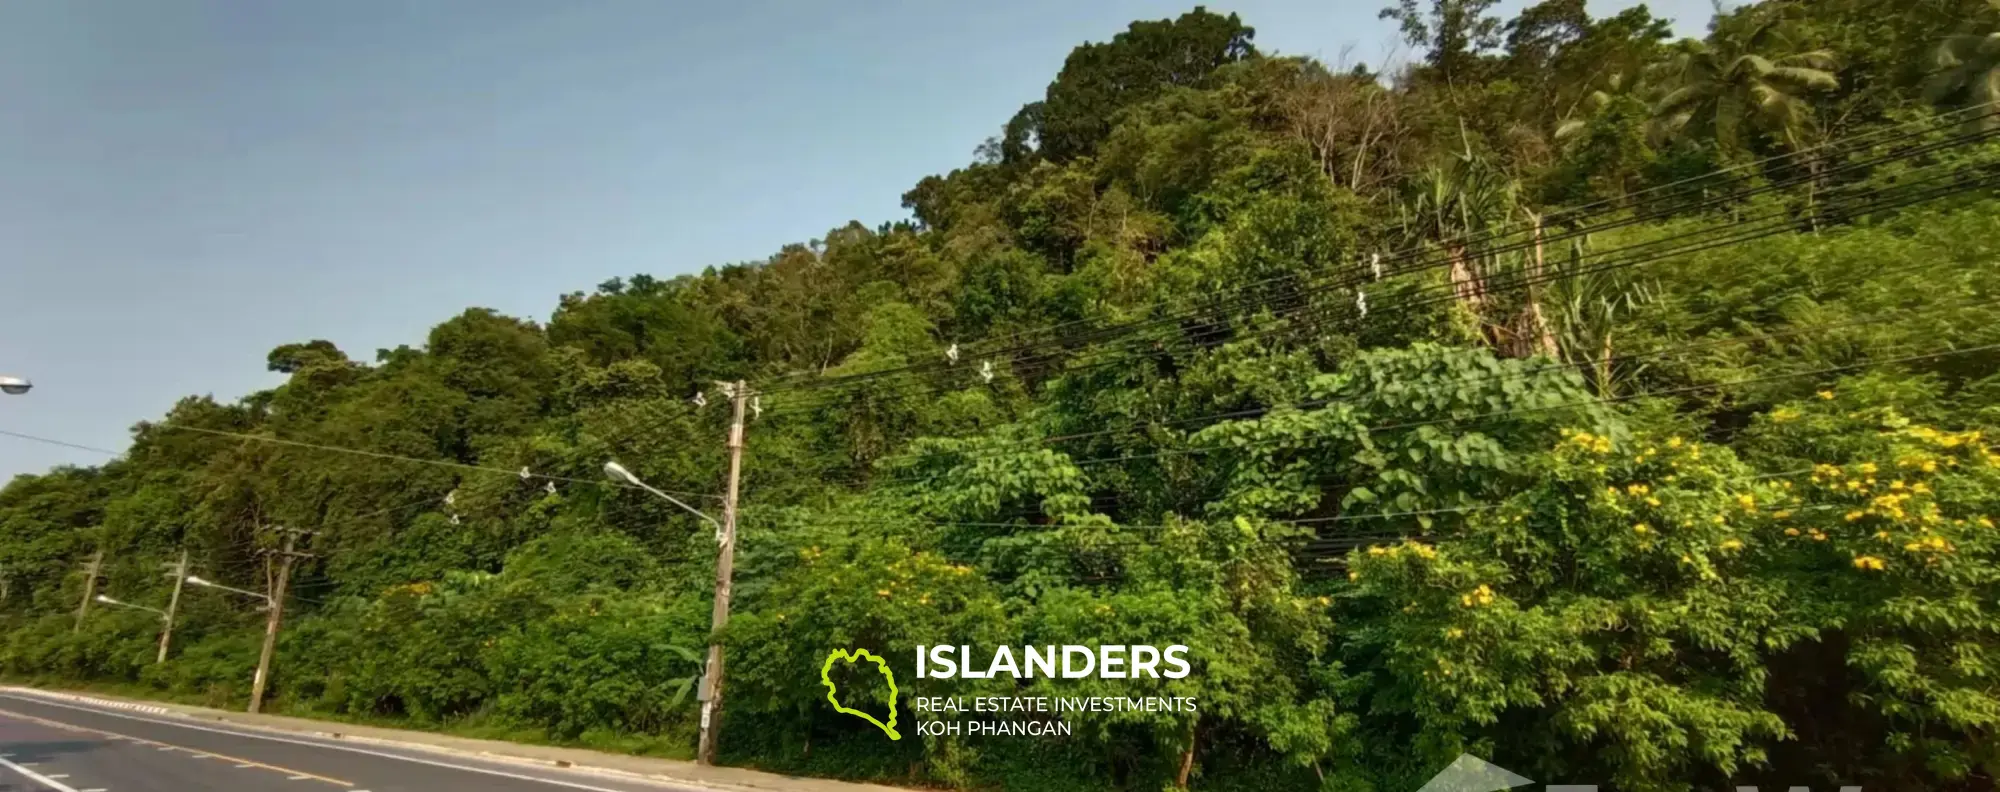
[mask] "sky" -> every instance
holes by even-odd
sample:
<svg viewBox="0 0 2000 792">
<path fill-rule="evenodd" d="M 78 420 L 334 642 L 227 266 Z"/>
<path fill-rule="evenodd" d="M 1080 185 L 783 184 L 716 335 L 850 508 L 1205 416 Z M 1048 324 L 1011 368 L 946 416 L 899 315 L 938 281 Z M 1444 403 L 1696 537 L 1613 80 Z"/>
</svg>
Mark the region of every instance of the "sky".
<svg viewBox="0 0 2000 792">
<path fill-rule="evenodd" d="M 1072 46 L 1110 38 L 1132 20 L 1177 16 L 1193 4 L 1160 0 L 1012 0 L 1002 3 L 925 0 L 668 2 L 653 0 L 345 0 L 330 2 L 156 0 L 30 0 L 0 5 L 0 373 L 33 379 L 29 395 L 0 397 L 0 429 L 117 453 L 127 447 L 132 424 L 161 416 L 182 396 L 207 394 L 227 402 L 282 381 L 264 367 L 266 353 L 283 343 L 326 338 L 360 361 L 399 344 L 420 345 L 430 327 L 473 305 L 546 321 L 561 295 L 639 272 L 665 277 L 766 256 L 856 219 L 869 226 L 906 217 L 899 196 L 924 176 L 958 167 L 1023 104 L 1038 99 Z M 1207 7 L 1243 15 L 1261 50 L 1377 64 L 1397 49 L 1392 25 L 1375 17 L 1385 0 L 1246 0 Z M 62 464 L 101 464 L 108 454 L 0 435 L 0 480 Z M 1708 0 L 1650 2 L 1682 35 L 1699 35 L 1713 11 Z M 1628 0 L 1590 0 L 1597 16 L 1634 4 Z"/>
</svg>

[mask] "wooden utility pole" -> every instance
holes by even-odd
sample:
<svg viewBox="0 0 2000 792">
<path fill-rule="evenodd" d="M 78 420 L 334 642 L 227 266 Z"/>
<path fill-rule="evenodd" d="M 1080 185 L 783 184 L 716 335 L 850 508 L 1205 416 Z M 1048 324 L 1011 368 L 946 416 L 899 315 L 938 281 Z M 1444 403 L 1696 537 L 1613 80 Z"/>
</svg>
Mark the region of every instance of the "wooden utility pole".
<svg viewBox="0 0 2000 792">
<path fill-rule="evenodd" d="M 283 606 L 293 564 L 296 559 L 311 555 L 295 552 L 296 539 L 301 532 L 293 529 L 279 528 L 286 536 L 283 550 L 277 552 L 280 557 L 279 568 L 275 583 L 266 591 L 268 612 L 266 630 L 255 675 L 248 712 L 260 713 L 269 676 L 269 671 L 282 618 Z"/>
<path fill-rule="evenodd" d="M 712 616 L 712 634 L 702 681 L 700 726 L 697 764 L 714 765 L 717 751 L 717 714 L 721 708 L 724 673 L 724 658 L 719 636 L 729 622 L 733 567 L 734 541 L 736 537 L 737 508 L 744 443 L 746 407 L 751 397 L 746 382 L 739 380 L 729 387 L 733 414 L 728 440 L 729 463 L 716 574 L 715 592 Z"/>
<path fill-rule="evenodd" d="M 86 568 L 86 578 L 82 598 L 78 609 L 73 632 L 79 632 L 94 596 L 96 584 L 101 572 L 104 551 L 100 548 L 93 555 Z"/>
<path fill-rule="evenodd" d="M 169 606 L 164 615 L 164 624 L 160 638 L 156 663 L 164 663 L 168 654 L 172 632 L 176 616 L 178 603 L 187 575 L 188 553 L 183 547 L 177 564 L 173 565 L 174 584 L 170 598 Z"/>
</svg>

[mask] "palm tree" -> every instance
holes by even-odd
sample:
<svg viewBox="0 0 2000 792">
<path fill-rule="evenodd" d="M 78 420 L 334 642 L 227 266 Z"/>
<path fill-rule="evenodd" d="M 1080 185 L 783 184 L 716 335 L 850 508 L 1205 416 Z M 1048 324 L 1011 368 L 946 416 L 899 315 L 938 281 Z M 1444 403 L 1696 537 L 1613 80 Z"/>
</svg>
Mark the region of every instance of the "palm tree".
<svg viewBox="0 0 2000 792">
<path fill-rule="evenodd" d="M 1988 13 L 1965 32 L 1948 37 L 1936 49 L 1933 71 L 1925 87 L 1931 101 L 1966 108 L 1987 106 L 2000 101 L 2000 25 L 1996 25 L 1996 18 L 2000 18 L 2000 0 L 1988 0 Z M 1982 129 L 1996 125 L 1993 114 L 1978 114 L 1975 123 Z"/>
<path fill-rule="evenodd" d="M 1736 34 L 1720 30 L 1707 42 L 1690 39 L 1681 42 L 1667 61 L 1655 65 L 1654 71 L 1669 91 L 1654 107 L 1655 118 L 1664 132 L 1707 135 L 1725 153 L 1742 152 L 1745 126 L 1759 127 L 1791 149 L 1799 148 L 1812 122 L 1808 95 L 1837 88 L 1832 53 L 1823 49 L 1779 55 L 1763 54 L 1792 46 L 1777 18 L 1766 15 Z"/>
</svg>

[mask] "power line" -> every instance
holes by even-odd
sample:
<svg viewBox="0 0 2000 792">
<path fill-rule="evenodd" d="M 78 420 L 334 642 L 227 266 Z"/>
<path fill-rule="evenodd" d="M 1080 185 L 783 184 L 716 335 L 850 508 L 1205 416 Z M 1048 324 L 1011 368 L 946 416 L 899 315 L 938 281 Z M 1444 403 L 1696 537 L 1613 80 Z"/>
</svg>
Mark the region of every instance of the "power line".
<svg viewBox="0 0 2000 792">
<path fill-rule="evenodd" d="M 1651 193 L 1673 189 L 1740 170 L 1756 168 L 1796 157 L 1802 158 L 1860 143 L 1876 136 L 1904 130 L 1902 138 L 1914 138 L 1929 132 L 1995 115 L 1993 108 L 1997 103 L 1988 103 L 1945 113 L 1937 117 L 1873 130 L 1788 153 L 1725 168 L 1638 191 L 1618 199 L 1605 199 L 1572 209 L 1554 211 L 1542 217 L 1543 224 L 1595 214 L 1608 214 L 1619 210 L 1618 200 L 1628 201 Z M 1515 222 L 1507 221 L 1480 232 L 1468 232 L 1453 238 L 1437 240 L 1437 244 L 1469 245 L 1504 235 L 1498 230 Z M 1426 252 L 1425 246 L 1414 246 L 1375 259 L 1376 264 L 1386 261 L 1401 261 Z M 1309 277 L 1307 273 L 1292 273 L 1258 282 L 1239 289 L 1239 293 L 1285 281 Z M 1791 185 L 1826 178 L 1830 172 L 1820 170 L 1792 180 Z M 1076 320 L 1031 332 L 1049 334 L 1090 320 Z M 817 373 L 812 370 L 800 370 L 777 376 L 779 381 Z M 1005 348 L 981 353 L 983 357 L 1003 357 L 1015 349 Z M 1959 137 L 1966 141 L 1984 139 L 1989 135 L 1984 130 Z M 1749 195 L 1778 188 L 1784 183 L 1777 183 L 1742 194 Z M 1023 331 L 1007 337 L 1010 341 L 1028 333 Z M 771 387 L 766 392 L 775 392 L 792 388 Z M 1724 200 L 1740 200 L 1740 196 L 1733 198 L 1726 195 Z M 1851 167 L 1852 163 L 1835 168 L 1840 169 Z M 887 372 L 869 372 L 870 376 Z"/>
<path fill-rule="evenodd" d="M 1719 240 L 1711 241 L 1623 261 L 1601 262 L 1586 270 L 1566 272 L 1551 277 L 1574 277 L 1580 274 L 1593 274 L 1643 265 L 1694 252 L 1698 252 L 1776 235 L 1789 229 L 1754 229 L 1750 232 Z M 1941 191 L 1935 188 L 1912 197 L 1898 197 L 1866 208 L 1867 211 L 1879 210 L 1883 206 L 1893 207 L 1906 205 L 1963 191 L 1957 187 L 1946 187 Z M 1931 266 L 1930 262 L 1919 262 L 1906 267 L 1904 271 L 1913 271 Z M 1205 417 L 1223 417 L 1228 414 L 1218 414 Z M 1884 273 L 1878 272 L 1871 274 L 1879 276 Z M 885 483 L 878 480 L 874 483 Z"/>
<path fill-rule="evenodd" d="M 603 479 L 589 479 L 534 472 L 526 468 L 516 470 L 444 460 L 419 458 L 368 450 L 290 440 L 270 436 L 211 429 L 167 423 L 153 425 L 159 428 L 194 432 L 306 449 L 347 454 L 379 459 L 421 464 L 452 469 L 513 476 L 525 479 L 534 479 L 630 489 L 639 489 L 635 486 Z M 692 497 L 714 497 L 706 493 L 675 493 Z"/>
<path fill-rule="evenodd" d="M 2000 134 L 2000 130 L 1969 133 L 1922 145 L 1914 149 L 1864 162 L 1837 166 L 1835 171 L 1874 166 L 1956 146 L 1990 139 Z M 1657 212 L 1651 215 L 1641 214 L 1599 226 L 1574 229 L 1555 235 L 1516 244 L 1508 249 L 1468 252 L 1463 258 L 1482 257 L 1509 250 L 1524 250 L 1537 244 L 1545 244 L 1649 220 L 1670 216 L 1673 212 Z M 766 392 L 832 387 L 844 381 L 877 379 L 895 374 L 950 369 L 951 364 L 931 362 L 872 372 L 786 388 L 767 388 Z M 1831 172 L 1823 171 L 1711 199 L 1707 203 L 1732 202 L 1756 195 L 1828 176 Z M 1127 332 L 1134 328 L 1185 320 L 1190 315 L 1183 313 L 1123 324 L 1095 331 L 1100 336 L 1112 332 Z M 1306 294 L 1340 288 L 1349 288 L 1370 282 L 1364 272 L 1353 277 L 1309 288 Z M 1385 270 L 1384 278 L 1448 265 L 1455 257 L 1448 255 L 1442 259 L 1396 269 L 1393 273 Z M 1008 353 L 1033 349 L 1044 344 L 1033 344 L 987 353 L 987 357 L 1005 357 Z M 1226 300 L 1216 306 L 1216 310 L 1226 310 L 1234 303 L 1259 299 L 1255 293 L 1231 300 Z M 1265 282 L 1236 291 L 1246 294 Z M 1308 276 L 1301 274 L 1287 278 Z"/>
<path fill-rule="evenodd" d="M 62 447 L 102 454 L 114 457 L 121 455 L 121 452 L 111 450 L 98 447 L 74 443 L 7 430 L 0 430 L 0 434 L 8 437 Z"/>
<path fill-rule="evenodd" d="M 1666 347 L 1602 359 L 1550 364 L 1521 370 L 1462 380 L 1466 384 L 1507 380 L 1552 371 L 1591 368 L 1607 364 L 1616 365 L 1713 348 L 1770 341 L 1776 339 L 1835 330 L 1886 324 L 1907 318 L 1966 307 L 1990 306 L 1988 298 L 1971 298 L 1944 304 L 1833 323 L 1790 327 L 1758 335 L 1734 336 Z M 1199 422 L 1256 417 L 1282 409 L 1304 409 L 1360 401 L 1356 398 L 1327 398 L 1201 415 L 1162 421 L 1135 422 L 1112 428 L 1052 436 L 989 446 L 974 454 L 955 454 L 958 459 L 984 458 L 1007 455 L 1006 450 L 1111 436 L 1149 429 L 1170 427 Z M 909 452 L 880 458 L 877 463 L 922 458 L 926 454 Z"/>
<path fill-rule="evenodd" d="M 1587 267 L 1569 268 L 1558 266 L 1538 276 L 1526 272 L 1510 281 L 1489 280 L 1480 291 L 1483 296 L 1649 264 L 1668 258 L 1757 240 L 1795 231 L 1799 218 L 1787 211 L 1777 211 L 1731 225 L 1720 225 L 1652 240 L 1595 254 L 1601 260 Z M 1825 210 L 1841 219 L 1889 210 L 1991 186 L 1991 180 L 1968 183 L 1966 170 L 1950 170 L 1873 191 L 1843 200 L 1854 205 L 1828 203 Z M 1231 343 L 1282 333 L 1294 333 L 1316 328 L 1339 317 L 1323 307 L 1300 305 L 1279 306 L 1279 311 L 1308 316 L 1308 321 L 1297 327 L 1281 326 L 1266 330 L 1236 333 L 1227 340 Z M 1437 295 L 1425 298 L 1422 290 L 1389 308 L 1397 315 L 1410 313 L 1419 308 L 1456 301 L 1455 283 L 1431 288 Z M 1223 317 L 1202 325 L 1178 327 L 1174 342 L 1200 345 L 1198 334 L 1236 321 Z M 1014 364 L 1016 371 L 1054 364 L 1066 351 L 1055 351 Z M 1712 236 L 1717 238 L 1692 242 L 1660 252 L 1637 253 L 1642 250 Z M 1116 359 L 1069 370 L 1065 374 L 1120 362 Z M 1362 322 L 1369 312 L 1348 310 L 1343 314 Z M 1302 300 L 1305 295 L 1293 295 L 1291 302 Z M 1990 165 L 1975 170 L 1992 171 L 1994 166 Z M 1377 322 L 1384 311 L 1376 309 Z M 1616 256 L 1634 254 L 1622 259 Z"/>
</svg>

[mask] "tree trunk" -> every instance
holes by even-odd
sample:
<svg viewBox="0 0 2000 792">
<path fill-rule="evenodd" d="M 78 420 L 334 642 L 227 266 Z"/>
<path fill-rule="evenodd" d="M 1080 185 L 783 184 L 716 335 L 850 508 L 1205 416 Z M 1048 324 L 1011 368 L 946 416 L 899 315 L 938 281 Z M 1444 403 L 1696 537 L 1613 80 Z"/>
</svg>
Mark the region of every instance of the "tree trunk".
<svg viewBox="0 0 2000 792">
<path fill-rule="evenodd" d="M 1181 758 L 1181 763 L 1176 780 L 1176 789 L 1187 789 L 1194 761 L 1197 741 L 1197 730 L 1199 718 L 1190 724 L 1188 745 Z"/>
<path fill-rule="evenodd" d="M 1544 256 L 1543 231 L 1540 216 L 1535 214 L 1532 234 L 1534 242 L 1531 267 L 1528 279 L 1528 311 L 1532 345 L 1528 354 L 1541 354 L 1553 360 L 1560 360 L 1560 351 L 1554 331 L 1540 303 L 1540 291 L 1538 282 L 1544 271 Z"/>
</svg>

